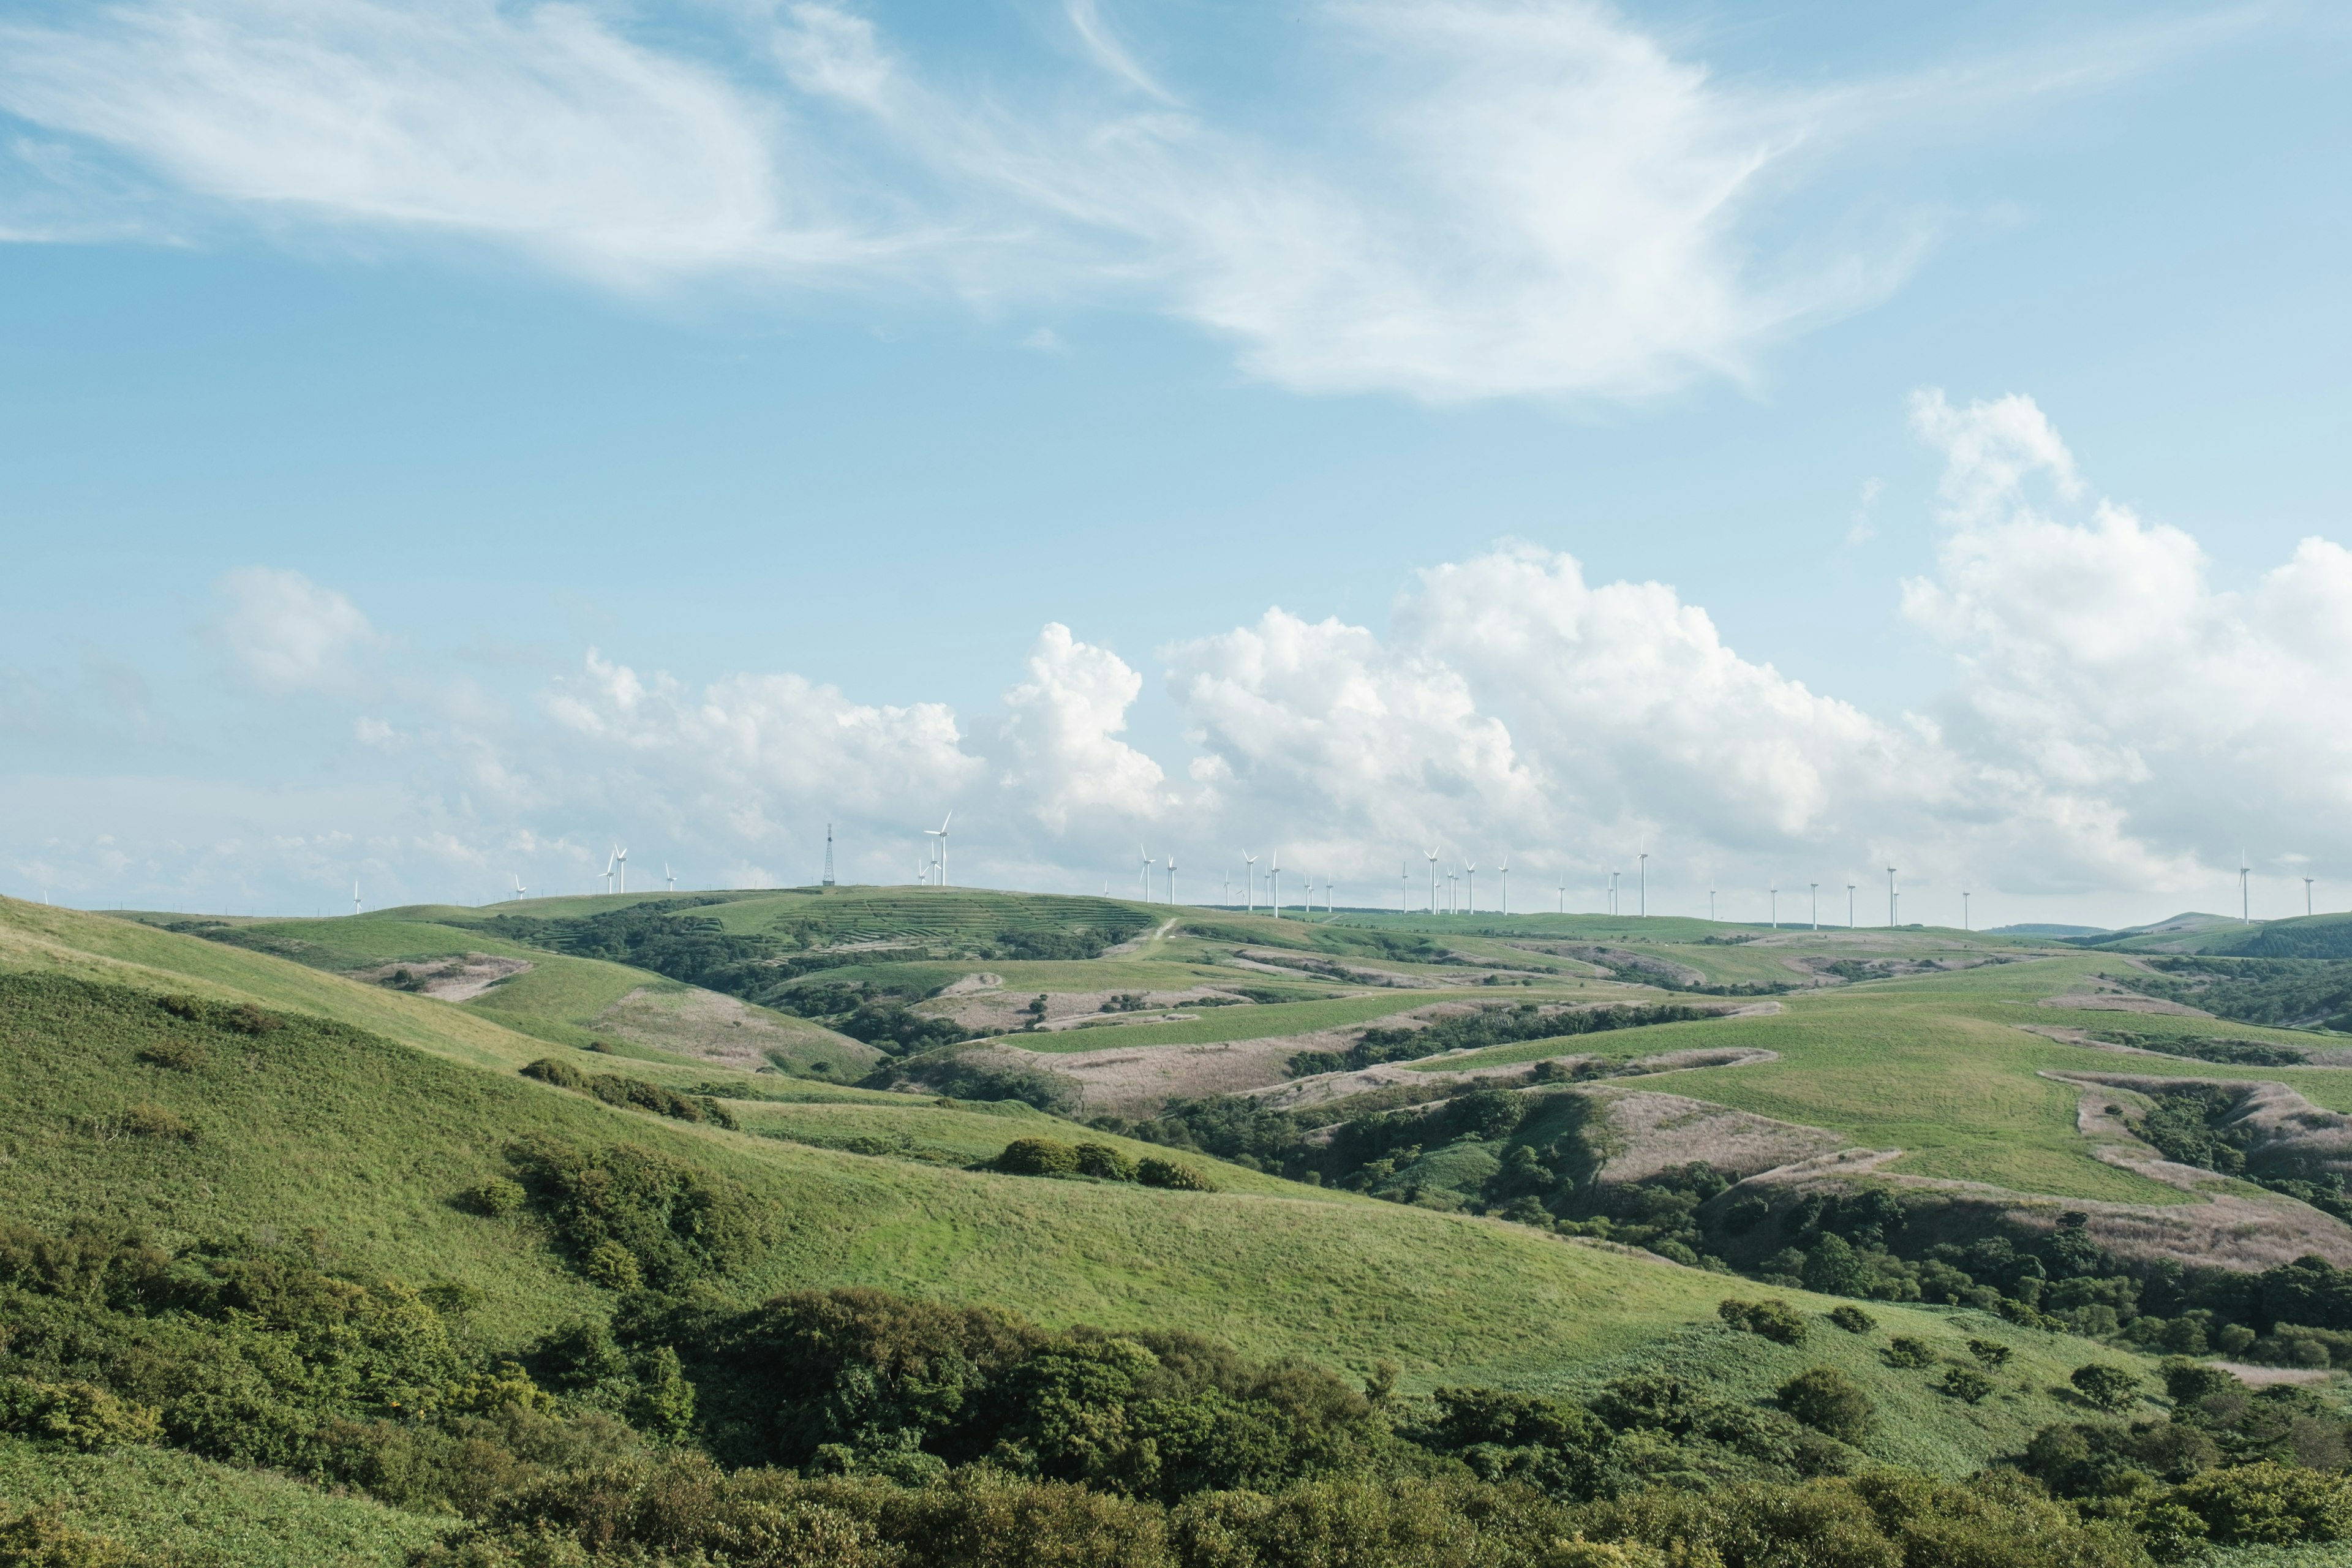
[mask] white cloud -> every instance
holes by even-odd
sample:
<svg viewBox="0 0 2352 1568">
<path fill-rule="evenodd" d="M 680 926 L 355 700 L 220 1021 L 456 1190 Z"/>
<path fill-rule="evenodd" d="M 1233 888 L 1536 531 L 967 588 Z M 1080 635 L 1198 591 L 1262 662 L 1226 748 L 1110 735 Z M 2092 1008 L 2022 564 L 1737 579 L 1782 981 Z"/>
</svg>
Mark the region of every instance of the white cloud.
<svg viewBox="0 0 2352 1568">
<path fill-rule="evenodd" d="M 349 655 L 377 641 L 368 619 L 341 593 L 322 587 L 296 571 L 252 565 L 225 573 L 213 585 L 218 607 L 213 627 L 246 674 L 263 688 L 277 691 L 341 689 L 352 681 Z"/>
<path fill-rule="evenodd" d="M 2085 89 L 2093 77 L 2055 69 L 1790 89 L 1727 84 L 1596 0 L 1363 0 L 1309 6 L 1298 16 L 1299 64 L 1277 68 L 1259 99 L 1228 93 L 1193 109 L 1113 34 L 1094 0 L 1065 0 L 1070 39 L 1092 68 L 1009 94 L 975 87 L 972 70 L 928 71 L 869 16 L 817 2 L 719 13 L 757 36 L 691 40 L 691 26 L 638 29 L 622 9 L 483 0 L 138 0 L 0 28 L 0 107 L 82 147 L 108 149 L 201 202 L 282 222 L 473 238 L 632 289 L 721 279 L 763 287 L 961 291 L 979 300 L 1118 299 L 1186 318 L 1230 339 L 1255 374 L 1306 392 L 1395 391 L 1434 401 L 1517 395 L 1641 398 L 1700 376 L 1740 377 L 1776 336 L 1871 303 L 1901 281 L 1922 242 L 1907 216 L 1841 247 L 1788 237 L 1788 204 L 1829 176 L 1831 153 L 1911 116 L 2002 118 L 1990 79 L 2018 94 Z M 25 165 L 23 205 L 47 224 L 165 223 L 169 205 Z M 1807 233 L 1864 233 L 1868 224 L 1823 223 Z"/>
<path fill-rule="evenodd" d="M 1025 805 L 1035 819 L 1058 834 L 1076 814 L 1108 814 L 1132 821 L 1149 821 L 1171 804 L 1161 790 L 1164 775 L 1159 764 L 1116 737 L 1127 727 L 1127 712 L 1141 690 L 1143 678 L 1110 650 L 1075 641 L 1067 626 L 1051 623 L 1043 630 L 1026 663 L 1030 679 L 1005 693 L 1003 789 Z"/>
<path fill-rule="evenodd" d="M 1994 764 L 2028 773 L 2080 809 L 2110 815 L 2144 858 L 2135 880 L 2175 875 L 2190 857 L 2218 862 L 2242 838 L 2306 844 L 2318 835 L 2350 851 L 2336 825 L 2352 805 L 2352 694 L 2341 677 L 2352 650 L 2352 552 L 2315 537 L 2245 591 L 2219 585 L 2210 559 L 2190 535 L 2103 500 L 2074 521 L 2053 513 L 2085 492 L 2071 455 L 2036 404 L 2018 395 L 1953 409 L 1937 392 L 1915 399 L 1915 426 L 1947 456 L 1937 575 L 1904 584 L 1906 613 L 1961 655 L 1964 743 Z"/>
</svg>

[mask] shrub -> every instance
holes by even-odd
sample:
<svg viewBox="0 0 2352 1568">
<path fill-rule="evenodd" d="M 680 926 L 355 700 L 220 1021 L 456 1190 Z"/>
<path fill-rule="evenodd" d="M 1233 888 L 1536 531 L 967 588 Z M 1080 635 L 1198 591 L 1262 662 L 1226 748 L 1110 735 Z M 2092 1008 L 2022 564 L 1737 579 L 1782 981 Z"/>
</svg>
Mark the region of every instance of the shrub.
<svg viewBox="0 0 2352 1568">
<path fill-rule="evenodd" d="M 1993 1392 L 1994 1385 L 1990 1378 L 1978 1369 L 1963 1366 L 1954 1366 L 1948 1369 L 1937 1386 L 1942 1393 L 1969 1405 L 1978 1404 Z"/>
<path fill-rule="evenodd" d="M 627 1247 L 614 1239 L 595 1243 L 581 1259 L 581 1273 L 593 1283 L 618 1291 L 635 1289 L 643 1283 L 643 1271 L 635 1257 Z"/>
<path fill-rule="evenodd" d="M 2166 1500 L 2201 1519 L 2213 1542 L 2224 1545 L 2279 1545 L 2341 1540 L 2352 1532 L 2352 1479 L 2267 1460 L 2232 1468 L 2207 1471 L 2171 1489 Z"/>
<path fill-rule="evenodd" d="M 1072 1174 L 1079 1170 L 1080 1152 L 1071 1145 L 1041 1137 L 1025 1137 L 1012 1140 L 1000 1153 L 994 1163 L 997 1169 L 1009 1173 L 1037 1176 Z"/>
<path fill-rule="evenodd" d="M 2136 1399 L 2140 1379 L 2124 1368 L 2106 1363 L 2088 1363 L 2070 1373 L 2069 1381 L 2086 1401 L 2101 1410 L 2117 1412 L 2128 1407 Z"/>
<path fill-rule="evenodd" d="M 1932 1347 L 1925 1341 L 1915 1336 L 1898 1335 L 1892 1339 L 1884 1353 L 1885 1361 L 1892 1366 L 1906 1369 L 1916 1369 L 1934 1365 L 1937 1358 Z"/>
<path fill-rule="evenodd" d="M 1859 1334 L 1870 1332 L 1876 1327 L 1875 1320 L 1860 1307 L 1849 1303 L 1836 1308 L 1828 1314 L 1828 1321 L 1841 1329 L 1852 1333 Z"/>
<path fill-rule="evenodd" d="M 177 1113 L 163 1108 L 143 1103 L 131 1107 L 121 1118 L 121 1130 L 130 1136 L 152 1140 L 195 1142 L 200 1135 L 196 1126 Z"/>
<path fill-rule="evenodd" d="M 55 1512 L 26 1512 L 12 1516 L 0 1515 L 0 1568 L 160 1568 L 161 1559 L 132 1552 L 106 1538 L 96 1536 L 65 1523 Z"/>
<path fill-rule="evenodd" d="M 1866 1393 L 1843 1372 L 1829 1367 L 1817 1367 L 1800 1373 L 1784 1383 L 1776 1393 L 1782 1408 L 1797 1420 L 1826 1435 L 1850 1443 L 1858 1441 L 1867 1430 L 1873 1411 Z"/>
<path fill-rule="evenodd" d="M 2203 1364 L 2185 1357 L 2172 1357 L 2166 1360 L 2160 1367 L 2168 1396 L 2178 1405 L 2189 1405 L 2215 1394 L 2242 1392 L 2242 1385 L 2234 1375 L 2221 1368 Z"/>
<path fill-rule="evenodd" d="M 1803 1317 L 1786 1301 L 1775 1298 L 1757 1302 L 1728 1298 L 1718 1304 L 1718 1316 L 1732 1326 L 1788 1345 L 1801 1344 L 1807 1333 Z"/>
<path fill-rule="evenodd" d="M 153 1042 L 139 1050 L 138 1059 L 148 1065 L 184 1072 L 193 1072 L 202 1069 L 208 1062 L 208 1053 L 200 1042 L 174 1038 Z"/>
<path fill-rule="evenodd" d="M 158 1414 L 152 1408 L 125 1401 L 86 1382 L 48 1383 L 13 1377 L 0 1380 L 0 1429 L 33 1437 L 61 1442 L 87 1451 L 129 1443 L 150 1443 L 163 1435 Z"/>
<path fill-rule="evenodd" d="M 586 1076 L 567 1061 L 552 1058 L 541 1058 L 520 1068 L 521 1075 L 558 1087 L 576 1089 L 585 1087 Z"/>
<path fill-rule="evenodd" d="M 1997 1369 L 2006 1364 L 2012 1353 L 2011 1347 L 1995 1342 L 1974 1338 L 1967 1340 L 1968 1347 L 1973 1356 L 1983 1365 Z"/>
<path fill-rule="evenodd" d="M 1136 1161 L 1112 1146 L 1088 1141 L 1076 1145 L 1077 1169 L 1081 1173 L 1103 1179 L 1124 1182 L 1135 1180 L 1138 1167 Z"/>
<path fill-rule="evenodd" d="M 284 1026 L 285 1020 L 249 1003 L 242 1003 L 227 1010 L 217 1021 L 226 1028 L 253 1037 L 258 1037 L 273 1032 Z"/>
<path fill-rule="evenodd" d="M 583 1268 L 604 1243 L 614 1243 L 633 1257 L 646 1284 L 671 1290 L 707 1272 L 727 1273 L 748 1262 L 773 1238 L 766 1212 L 746 1189 L 729 1179 L 641 1145 L 620 1143 L 592 1151 L 553 1138 L 539 1137 L 520 1141 L 507 1151 L 528 1193 L 552 1223 L 562 1248 Z"/>
<path fill-rule="evenodd" d="M 461 1205 L 473 1213 L 490 1217 L 503 1216 L 520 1210 L 528 1196 L 520 1184 L 502 1178 L 491 1178 L 466 1191 L 461 1196 Z"/>
<path fill-rule="evenodd" d="M 1155 1157 L 1145 1157 L 1139 1162 L 1136 1179 L 1144 1185 L 1179 1191 L 1213 1192 L 1218 1190 L 1215 1184 L 1205 1175 L 1186 1165 Z"/>
</svg>

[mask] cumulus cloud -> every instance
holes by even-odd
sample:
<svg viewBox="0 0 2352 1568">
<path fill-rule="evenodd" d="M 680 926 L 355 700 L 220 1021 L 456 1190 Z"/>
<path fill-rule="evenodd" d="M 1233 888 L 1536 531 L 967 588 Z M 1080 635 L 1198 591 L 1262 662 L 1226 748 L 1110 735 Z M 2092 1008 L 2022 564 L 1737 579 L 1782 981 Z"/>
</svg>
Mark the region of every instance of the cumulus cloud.
<svg viewBox="0 0 2352 1568">
<path fill-rule="evenodd" d="M 1777 335 L 1868 305 L 1901 282 L 1923 242 L 1914 219 L 1801 226 L 1859 237 L 1839 247 L 1790 239 L 1787 209 L 1830 177 L 1835 152 L 1909 116 L 1998 110 L 1988 79 L 2023 93 L 2082 90 L 2095 74 L 2042 68 L 1873 83 L 1731 86 L 1596 0 L 1346 0 L 1306 8 L 1262 95 L 1212 94 L 1202 108 L 1116 35 L 1095 0 L 1066 0 L 1064 20 L 1082 74 L 1035 67 L 1033 89 L 1007 95 L 926 65 L 872 16 L 814 0 L 716 14 L 735 34 L 697 37 L 692 18 L 646 26 L 617 8 L 471 0 L 134 0 L 0 28 L 0 108 L 44 130 L 48 167 L 100 150 L 210 211 L 488 242 L 630 289 L 723 279 L 760 287 L 958 291 L 979 300 L 1122 300 L 1188 319 L 1231 340 L 1256 374 L 1307 392 L 1395 391 L 1434 401 L 1510 395 L 1640 398 L 1700 376 L 1741 376 Z M 56 224 L 167 223 L 168 203 L 20 161 L 10 205 Z M 2107 38 L 2084 55 L 2120 58 Z"/>
<path fill-rule="evenodd" d="M 1142 677 L 1108 649 L 1076 641 L 1066 626 L 1049 624 L 1043 630 L 1026 663 L 1030 679 L 1005 693 L 1004 765 L 1000 784 L 1026 804 L 1037 821 L 1058 833 L 1076 813 L 1107 813 L 1128 821 L 1150 821 L 1171 803 L 1160 788 L 1165 775 L 1158 763 L 1117 737 L 1127 726 L 1127 712 L 1142 689 Z"/>
<path fill-rule="evenodd" d="M 2219 584 L 2211 561 L 2192 536 L 2108 499 L 2076 506 L 2087 489 L 2064 443 L 2032 399 L 2014 395 L 1955 408 L 1937 391 L 1915 399 L 1914 426 L 1947 458 L 1937 575 L 1903 584 L 1906 614 L 1962 656 L 1958 734 L 1979 756 L 2032 776 L 2077 808 L 2109 814 L 2147 858 L 2139 876 L 2160 876 L 2191 856 L 2217 862 L 2244 837 L 2277 843 L 2332 839 L 2352 797 L 2352 697 L 2341 677 L 2352 647 L 2352 553 L 2325 538 L 2305 538 L 2289 559 L 2243 591 Z"/>
<path fill-rule="evenodd" d="M 341 593 L 319 585 L 297 571 L 250 565 L 226 573 L 214 584 L 217 609 L 213 627 L 242 671 L 263 689 L 281 692 L 343 689 L 352 682 L 349 656 L 378 640 L 365 616 Z"/>
</svg>

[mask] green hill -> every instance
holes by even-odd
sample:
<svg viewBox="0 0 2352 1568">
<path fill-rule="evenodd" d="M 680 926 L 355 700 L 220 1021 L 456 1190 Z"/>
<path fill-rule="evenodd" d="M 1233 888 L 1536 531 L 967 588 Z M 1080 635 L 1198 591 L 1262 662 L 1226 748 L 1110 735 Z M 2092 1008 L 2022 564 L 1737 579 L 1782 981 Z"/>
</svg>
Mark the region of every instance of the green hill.
<svg viewBox="0 0 2352 1568">
<path fill-rule="evenodd" d="M 769 969 L 842 952 L 876 955 L 792 978 L 910 970 L 922 984 L 857 989 L 861 1006 L 938 1019 L 998 992 L 1112 1000 L 1102 1028 L 1043 1034 L 1037 1044 L 1174 1057 L 1420 1017 L 1470 1019 L 1670 999 L 1758 1013 L 1611 1031 L 1608 1062 L 1723 1049 L 1775 1053 L 1745 1066 L 1695 1065 L 1621 1081 L 1899 1152 L 1891 1168 L 2011 1193 L 2167 1205 L 2192 1195 L 2097 1159 L 2073 1123 L 2076 1090 L 2044 1077 L 2099 1053 L 2018 1026 L 2105 1026 L 2116 1015 L 2048 1006 L 2117 960 L 1950 933 L 1634 930 L 1587 921 L 1255 920 L 1087 900 L 903 891 L 661 901 L 535 900 L 525 926 L 478 910 L 415 910 L 335 921 L 149 923 L 0 901 L 0 1478 L 10 1503 L 59 1500 L 60 1521 L 166 1554 L 241 1562 L 402 1561 L 462 1512 L 492 1521 L 499 1486 L 556 1485 L 596 1464 L 656 1465 L 680 1443 L 907 1479 L 981 1452 L 1065 1479 L 1057 1438 L 999 1408 L 1064 1362 L 1157 1367 L 1100 1418 L 1165 1422 L 1158 1451 L 1240 1453 L 1215 1421 L 1291 1421 L 1269 1488 L 1328 1465 L 1433 1467 L 1467 1485 L 1506 1461 L 1430 1396 L 1465 1387 L 1580 1426 L 1622 1478 L 1780 1481 L 1873 1459 L 1959 1477 L 2084 1412 L 2066 1376 L 2087 1359 L 2147 1368 L 2112 1315 L 2055 1318 L 1979 1287 L 1980 1306 L 1871 1301 L 1866 1329 L 1830 1327 L 1838 1298 L 1679 1265 L 1607 1238 L 1717 1247 L 1742 1189 L 1636 1222 L 1588 1174 L 1567 1217 L 1485 1199 L 1499 1174 L 1620 1158 L 1563 1068 L 1603 1036 L 1536 1037 L 1419 1065 L 1521 1074 L 1334 1103 L 1337 1142 L 1314 1142 L 1312 1111 L 1276 1116 L 1213 1099 L 1153 1121 L 1086 1127 L 1020 1102 L 871 1091 L 710 1053 L 581 1048 L 629 997 L 726 994 L 555 945 L 633 932 L 650 961 L 704 963 L 713 929 Z M 805 1342 L 765 1324 L 819 1310 L 966 1336 L 951 1364 L 1004 1368 L 979 1405 L 921 1405 L 902 1441 L 849 1421 L 863 1372 L 784 1426 L 764 1369 Z M 1876 1414 L 1844 1448 L 1791 1420 L 1773 1391 L 1815 1366 L 1838 1372 Z M 1785 1218 L 1791 1188 L 1767 1188 L 1764 1228 L 1727 1253 L 1769 1275 L 1768 1235 L 1806 1240 L 1806 1279 L 1854 1226 Z M 401 988 L 397 973 L 484 960 L 531 966 L 461 1001 Z M 1097 1146 L 1100 1176 L 1041 1177 L 997 1170 L 1022 1139 Z M 1790 1303 L 1793 1343 L 1726 1321 L 1717 1302 L 1763 1294 Z M 1229 995 L 1191 1022 L 1125 1024 L 1126 994 Z M 1145 1161 L 1192 1171 L 1206 1191 L 1129 1180 Z M 2346 1098 L 2324 1068 L 2283 1068 L 2319 1102 Z M 2202 1063 L 2139 1055 L 2134 1070 L 2197 1078 Z M 1481 1132 L 1486 1102 L 1550 1096 Z M 970 1422 L 1028 1436 L 959 1450 Z M 1396 1181 L 1363 1179 L 1376 1127 Z M 161 1500 L 177 1489 L 207 1500 L 174 1519 Z M 1526 1451 L 1572 1463 L 1557 1434 Z M 354 1491 L 334 1498 L 254 1466 Z M 1012 958 L 1071 944 L 1097 957 Z M 1144 1451 L 1098 1433 L 1100 1454 Z M 2159 1032 L 2194 1020 L 2132 1016 Z"/>
</svg>

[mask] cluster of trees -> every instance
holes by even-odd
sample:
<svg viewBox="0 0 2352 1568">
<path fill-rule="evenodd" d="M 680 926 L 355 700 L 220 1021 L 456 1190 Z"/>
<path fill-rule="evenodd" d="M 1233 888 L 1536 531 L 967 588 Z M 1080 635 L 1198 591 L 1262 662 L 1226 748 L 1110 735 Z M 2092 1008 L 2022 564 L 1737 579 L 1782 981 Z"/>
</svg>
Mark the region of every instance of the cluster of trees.
<svg viewBox="0 0 2352 1568">
<path fill-rule="evenodd" d="M 1663 1368 L 1626 1373 L 1582 1400 L 1468 1387 L 1407 1401 L 1384 1366 L 1360 1386 L 1305 1362 L 1258 1362 L 1185 1331 L 1047 1330 L 1008 1314 L 858 1289 L 792 1293 L 747 1307 L 709 1288 L 754 1237 L 656 1156 L 539 1149 L 518 1161 L 568 1248 L 613 1245 L 654 1260 L 605 1321 L 580 1321 L 500 1353 L 465 1326 L 476 1302 L 455 1284 L 414 1289 L 338 1268 L 328 1238 L 225 1240 L 170 1251 L 119 1227 L 0 1228 L 0 1427 L 76 1447 L 165 1442 L 229 1463 L 270 1467 L 473 1522 L 424 1559 L 443 1568 L 707 1561 L 752 1565 L 1079 1562 L 1191 1568 L 1337 1563 L 1611 1568 L 2062 1564 L 2132 1568 L 2210 1542 L 2328 1541 L 2352 1533 L 2343 1424 L 2306 1390 L 2248 1390 L 2210 1367 L 2173 1365 L 2170 1415 L 2050 1426 L 2015 1461 L 1959 1486 L 1863 1466 L 1852 1442 L 1872 1430 L 1868 1396 L 1832 1368 L 1804 1371 L 1765 1405 L 1734 1402 Z M 0 1546 L 72 1563 L 100 1549 L 39 1518 L 0 1517 Z M 1727 1325 L 1801 1344 L 1808 1324 L 1782 1302 L 1727 1301 Z"/>
<path fill-rule="evenodd" d="M 1511 1006 L 1484 1006 L 1475 1012 L 1444 1016 L 1420 1028 L 1366 1028 L 1345 1052 L 1301 1051 L 1291 1058 L 1287 1067 L 1293 1077 L 1340 1070 L 1356 1070 L 1391 1061 L 1417 1059 L 1448 1051 L 1572 1037 L 1716 1016 L 1713 1011 L 1677 1004 L 1589 1009 L 1573 1009 L 1528 1002 Z"/>
<path fill-rule="evenodd" d="M 587 1074 L 562 1058 L 541 1058 L 519 1069 L 522 1075 L 559 1087 L 586 1092 L 608 1104 L 642 1109 L 674 1119 L 735 1129 L 739 1124 L 722 1102 L 709 1095 L 688 1096 L 652 1082 L 616 1074 Z"/>
<path fill-rule="evenodd" d="M 2123 969 L 2108 977 L 2140 993 L 2192 1005 L 2221 1017 L 2249 1024 L 2280 1027 L 2316 1025 L 2340 1032 L 2352 1032 L 2352 956 L 2338 952 L 2327 958 L 2169 956 L 2147 959 L 2146 967 Z M 2324 929 L 2337 945 L 2352 940 L 2352 924 Z"/>
<path fill-rule="evenodd" d="M 1131 1158 L 1112 1145 L 1091 1141 L 1072 1144 L 1040 1137 L 1013 1139 L 992 1163 L 994 1169 L 1010 1173 L 1042 1176 L 1086 1176 L 1106 1181 L 1129 1182 L 1171 1190 L 1210 1192 L 1219 1190 L 1212 1180 L 1190 1165 L 1152 1156 Z"/>
<path fill-rule="evenodd" d="M 2218 1037 L 2186 1037 L 2152 1034 L 2123 1029 L 2107 1029 L 2097 1037 L 2108 1042 L 2164 1054 L 2228 1065 L 2265 1066 L 2291 1066 L 2307 1063 L 2308 1053 L 2298 1048 L 2247 1039 Z"/>
</svg>

